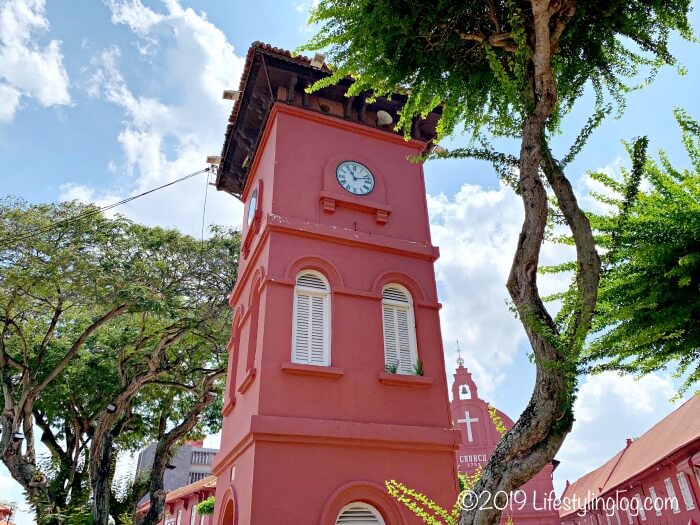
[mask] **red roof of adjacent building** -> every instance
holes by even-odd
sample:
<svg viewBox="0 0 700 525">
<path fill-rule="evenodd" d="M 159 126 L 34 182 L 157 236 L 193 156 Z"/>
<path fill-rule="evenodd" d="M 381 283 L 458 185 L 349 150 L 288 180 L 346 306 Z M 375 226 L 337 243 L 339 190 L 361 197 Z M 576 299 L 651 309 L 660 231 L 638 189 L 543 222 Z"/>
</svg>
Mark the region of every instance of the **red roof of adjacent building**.
<svg viewBox="0 0 700 525">
<path fill-rule="evenodd" d="M 0 525 L 5 525 L 11 523 L 9 519 L 13 514 L 13 508 L 7 505 L 0 503 Z"/>
<path fill-rule="evenodd" d="M 185 496 L 187 496 L 199 491 L 206 489 L 214 489 L 216 486 L 216 477 L 212 475 L 190 484 L 177 488 L 167 493 L 165 503 L 167 504 Z M 139 511 L 146 511 L 150 506 L 150 502 L 147 501 L 139 507 Z"/>
<path fill-rule="evenodd" d="M 684 447 L 700 439 L 700 395 L 695 395 L 637 439 L 629 442 L 625 448 L 600 467 L 583 476 L 566 488 L 562 497 L 572 501 L 575 496 L 578 501 L 585 502 L 596 496 L 604 494 L 632 479 Z M 571 514 L 580 509 L 562 508 L 560 513 L 562 517 Z"/>
</svg>

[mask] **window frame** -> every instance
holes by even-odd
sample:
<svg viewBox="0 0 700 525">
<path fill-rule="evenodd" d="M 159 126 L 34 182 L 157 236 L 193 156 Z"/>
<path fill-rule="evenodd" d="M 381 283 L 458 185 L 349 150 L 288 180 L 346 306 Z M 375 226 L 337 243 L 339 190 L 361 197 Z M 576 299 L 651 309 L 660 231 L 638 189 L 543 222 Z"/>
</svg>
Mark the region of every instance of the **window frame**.
<svg viewBox="0 0 700 525">
<path fill-rule="evenodd" d="M 382 309 L 382 336 L 384 355 L 384 359 L 385 371 L 389 364 L 387 350 L 387 344 L 385 328 L 385 306 L 401 310 L 407 311 L 407 318 L 409 335 L 410 371 L 406 372 L 401 370 L 401 360 L 399 356 L 399 349 L 397 344 L 397 355 L 398 367 L 395 374 L 408 375 L 414 375 L 416 366 L 419 358 L 417 346 L 417 330 L 413 297 L 410 291 L 404 286 L 398 283 L 386 283 L 382 288 L 382 299 L 381 303 Z M 407 303 L 390 299 L 385 297 L 385 293 L 388 288 L 396 288 L 404 294 L 408 301 Z"/>
<path fill-rule="evenodd" d="M 331 289 L 329 281 L 323 273 L 313 269 L 301 269 L 296 275 L 294 287 L 292 319 L 291 356 L 291 362 L 296 364 L 331 367 Z M 317 297 L 321 297 L 323 301 L 323 363 L 311 362 L 310 348 L 309 351 L 309 357 L 307 361 L 301 361 L 297 359 L 296 345 L 298 297 L 301 291 L 305 296 Z M 325 290 L 321 290 L 314 288 L 309 288 L 299 284 L 299 279 L 305 275 L 312 275 L 321 279 L 325 286 Z"/>
</svg>

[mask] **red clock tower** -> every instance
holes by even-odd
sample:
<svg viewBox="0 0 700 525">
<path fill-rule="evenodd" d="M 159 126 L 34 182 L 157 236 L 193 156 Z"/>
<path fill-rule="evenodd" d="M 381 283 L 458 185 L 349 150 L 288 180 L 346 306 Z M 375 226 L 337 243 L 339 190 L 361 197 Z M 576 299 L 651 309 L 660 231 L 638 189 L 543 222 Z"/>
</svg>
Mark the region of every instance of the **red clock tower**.
<svg viewBox="0 0 700 525">
<path fill-rule="evenodd" d="M 406 159 L 423 152 L 435 135 L 436 112 L 414 122 L 410 141 L 392 130 L 404 99 L 400 96 L 368 102 L 368 96 L 345 97 L 350 79 L 310 95 L 304 88 L 330 73 L 323 64 L 256 42 L 249 50 L 240 89 L 229 121 L 216 187 L 234 195 L 246 204 L 238 282 L 229 298 L 234 311 L 221 448 L 213 466 L 217 481 L 215 524 L 224 525 L 330 525 L 350 523 L 398 525 L 421 522 L 386 493 L 384 482 L 393 478 L 451 508 L 457 497 L 455 451 L 459 446 L 459 432 L 452 429 L 439 320 L 434 265 L 439 250 L 431 244 L 422 166 Z"/>
</svg>

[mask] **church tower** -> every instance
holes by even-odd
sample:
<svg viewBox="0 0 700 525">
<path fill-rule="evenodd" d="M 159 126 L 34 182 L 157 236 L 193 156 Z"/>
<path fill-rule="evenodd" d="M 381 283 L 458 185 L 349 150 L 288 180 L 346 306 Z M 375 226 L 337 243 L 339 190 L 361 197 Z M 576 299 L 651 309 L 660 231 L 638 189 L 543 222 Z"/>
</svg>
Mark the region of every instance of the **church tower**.
<svg viewBox="0 0 700 525">
<path fill-rule="evenodd" d="M 304 88 L 330 73 L 319 56 L 312 61 L 257 42 L 250 48 L 228 128 L 216 183 L 218 189 L 232 193 L 245 204 L 239 278 L 229 299 L 234 311 L 221 447 L 212 469 L 217 477 L 215 525 L 330 525 L 350 523 L 397 525 L 421 523 L 416 517 L 387 494 L 383 483 L 393 478 L 451 508 L 458 493 L 454 454 L 459 445 L 459 432 L 452 429 L 443 356 L 434 268 L 439 250 L 431 244 L 422 166 L 406 159 L 424 152 L 434 137 L 439 113 L 415 120 L 410 141 L 392 130 L 405 98 L 368 100 L 368 95 L 344 97 L 351 79 L 309 95 Z"/>
<path fill-rule="evenodd" d="M 459 473 L 472 475 L 480 467 L 484 468 L 501 437 L 489 412 L 489 404 L 479 397 L 477 387 L 470 372 L 464 366 L 464 359 L 459 355 L 452 388 L 451 410 L 454 426 L 462 432 L 462 444 L 457 453 L 457 465 Z M 514 493 L 511 499 L 511 506 L 506 508 L 502 514 L 500 524 L 506 524 L 510 517 L 517 525 L 560 525 L 561 521 L 555 501 L 552 474 L 559 462 L 554 460 Z M 512 428 L 514 422 L 500 410 L 492 409 L 506 430 Z"/>
</svg>

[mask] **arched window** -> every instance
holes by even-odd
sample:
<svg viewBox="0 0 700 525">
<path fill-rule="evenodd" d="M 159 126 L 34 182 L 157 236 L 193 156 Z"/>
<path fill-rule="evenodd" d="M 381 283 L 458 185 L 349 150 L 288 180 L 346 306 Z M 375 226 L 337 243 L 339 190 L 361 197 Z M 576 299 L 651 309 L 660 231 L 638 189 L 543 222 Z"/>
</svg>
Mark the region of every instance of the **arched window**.
<svg viewBox="0 0 700 525">
<path fill-rule="evenodd" d="M 382 295 L 382 305 L 385 361 L 386 371 L 402 374 L 412 374 L 416 372 L 414 368 L 417 363 L 417 356 L 415 326 L 411 296 L 405 288 L 396 284 L 391 284 L 384 287 Z"/>
<path fill-rule="evenodd" d="M 344 507 L 341 511 L 336 521 L 336 525 L 346 525 L 350 524 L 355 525 L 385 525 L 385 523 L 379 512 L 373 507 L 367 504 L 358 502 L 354 502 Z"/>
<path fill-rule="evenodd" d="M 294 303 L 292 345 L 292 359 L 294 363 L 330 366 L 330 291 L 328 283 L 323 275 L 314 271 L 304 271 L 299 274 L 296 281 Z"/>
</svg>

